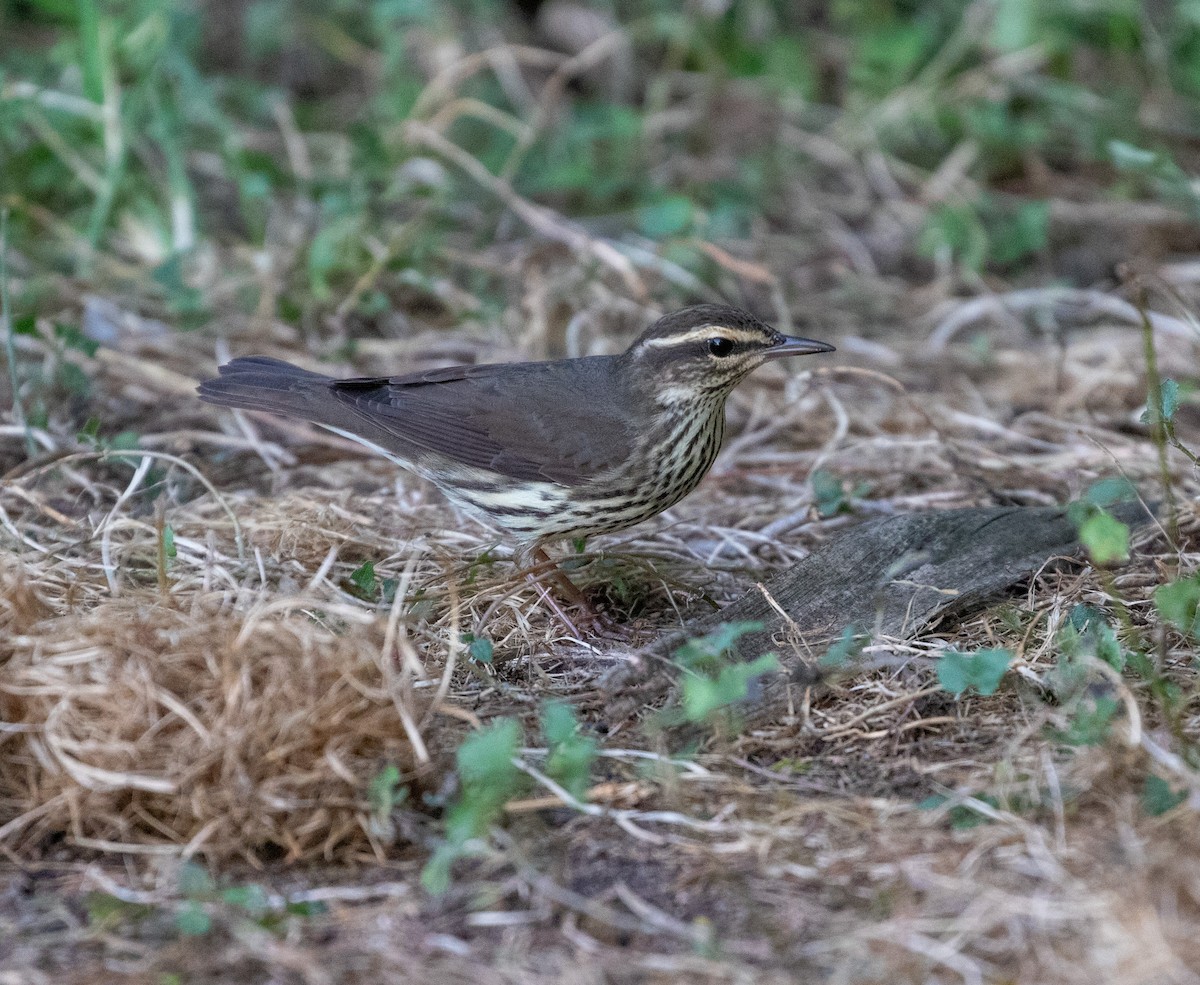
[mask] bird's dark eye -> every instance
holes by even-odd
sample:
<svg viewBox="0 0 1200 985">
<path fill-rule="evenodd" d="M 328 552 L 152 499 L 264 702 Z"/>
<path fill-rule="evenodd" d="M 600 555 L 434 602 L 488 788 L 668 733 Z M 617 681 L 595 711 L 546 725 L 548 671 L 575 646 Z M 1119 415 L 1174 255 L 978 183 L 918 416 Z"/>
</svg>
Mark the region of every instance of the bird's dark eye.
<svg viewBox="0 0 1200 985">
<path fill-rule="evenodd" d="M 715 356 L 720 357 L 725 357 L 732 353 L 734 346 L 734 342 L 728 338 L 720 337 L 715 337 L 708 340 L 707 345 L 710 353 Z"/>
</svg>

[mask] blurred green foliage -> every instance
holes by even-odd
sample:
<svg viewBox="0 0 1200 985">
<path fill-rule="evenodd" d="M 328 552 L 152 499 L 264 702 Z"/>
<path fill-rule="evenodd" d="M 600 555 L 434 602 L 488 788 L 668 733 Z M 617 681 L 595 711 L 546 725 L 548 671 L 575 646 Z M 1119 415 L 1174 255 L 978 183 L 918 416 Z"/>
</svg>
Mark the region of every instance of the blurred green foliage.
<svg viewBox="0 0 1200 985">
<path fill-rule="evenodd" d="M 331 307 L 376 314 L 401 292 L 444 304 L 440 276 L 464 277 L 443 248 L 450 240 L 479 243 L 503 229 L 504 202 L 461 168 L 413 139 L 408 123 L 427 122 L 520 194 L 612 232 L 664 243 L 670 257 L 704 280 L 711 272 L 703 252 L 686 246 L 697 238 L 718 239 L 787 224 L 789 189 L 814 166 L 802 149 L 779 137 L 783 126 L 830 135 L 853 152 L 878 150 L 913 175 L 932 175 L 967 144 L 969 183 L 929 202 L 920 249 L 969 271 L 1020 268 L 1046 248 L 1049 211 L 1028 180 L 1032 160 L 1039 174 L 1083 171 L 1099 193 L 1152 196 L 1195 211 L 1186 151 L 1200 121 L 1200 10 L 1192 0 L 1147 6 L 1132 0 L 937 0 L 737 1 L 684 11 L 665 0 L 632 0 L 595 5 L 621 27 L 633 56 L 625 99 L 586 79 L 566 86 L 561 106 L 538 104 L 545 67 L 507 74 L 484 63 L 450 76 L 448 65 L 501 42 L 536 43 L 535 27 L 516 5 L 498 0 L 252 0 L 121 0 L 4 0 L 0 12 L 6 47 L 0 83 L 0 153 L 13 249 L 46 275 L 115 280 L 139 270 L 136 290 L 179 326 L 202 324 L 228 302 L 298 320 Z M 193 265 L 205 247 L 271 247 L 290 221 L 300 255 L 273 296 L 246 285 L 217 301 L 197 288 Z M 732 140 L 732 168 L 686 167 Z M 486 275 L 475 271 L 471 289 L 486 298 Z M 40 289 L 37 275 L 21 280 L 30 297 Z"/>
</svg>

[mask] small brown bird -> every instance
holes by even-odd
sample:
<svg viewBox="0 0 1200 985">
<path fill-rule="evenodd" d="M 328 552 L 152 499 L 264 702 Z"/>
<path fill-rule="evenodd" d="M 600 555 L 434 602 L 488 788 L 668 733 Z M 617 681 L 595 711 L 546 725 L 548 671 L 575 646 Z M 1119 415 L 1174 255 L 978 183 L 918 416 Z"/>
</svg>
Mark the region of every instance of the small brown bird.
<svg viewBox="0 0 1200 985">
<path fill-rule="evenodd" d="M 199 387 L 200 398 L 212 404 L 277 413 L 313 422 L 371 448 L 434 483 L 454 502 L 489 524 L 507 531 L 531 553 L 550 541 L 616 531 L 652 517 L 678 502 L 698 484 L 718 454 L 724 431 L 726 398 L 747 374 L 771 358 L 835 351 L 824 342 L 785 336 L 744 311 L 726 305 L 700 305 L 669 313 L 646 330 L 623 354 L 541 362 L 460 366 L 392 377 L 335 379 L 260 355 L 235 359 Z"/>
</svg>

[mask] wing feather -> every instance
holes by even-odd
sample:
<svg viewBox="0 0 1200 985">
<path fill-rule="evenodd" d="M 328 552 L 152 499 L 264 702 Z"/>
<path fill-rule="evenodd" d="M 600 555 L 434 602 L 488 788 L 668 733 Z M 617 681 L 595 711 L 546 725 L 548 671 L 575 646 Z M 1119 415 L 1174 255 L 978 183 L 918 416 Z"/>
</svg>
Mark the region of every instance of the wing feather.
<svg viewBox="0 0 1200 985">
<path fill-rule="evenodd" d="M 474 467 L 496 471 L 515 479 L 578 485 L 628 459 L 635 439 L 628 413 L 632 395 L 622 386 L 612 357 L 593 357 L 567 362 L 461 366 L 398 377 L 341 380 L 330 385 L 333 396 L 363 422 L 361 430 L 377 436 L 383 431 L 397 447 L 428 451 Z"/>
</svg>

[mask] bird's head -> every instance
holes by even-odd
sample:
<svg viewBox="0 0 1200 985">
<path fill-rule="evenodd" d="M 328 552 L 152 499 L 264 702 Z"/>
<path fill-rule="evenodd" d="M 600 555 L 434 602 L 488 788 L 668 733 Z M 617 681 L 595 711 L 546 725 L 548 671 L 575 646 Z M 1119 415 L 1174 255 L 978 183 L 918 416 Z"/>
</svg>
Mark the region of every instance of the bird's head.
<svg viewBox="0 0 1200 985">
<path fill-rule="evenodd" d="M 662 316 L 630 346 L 624 357 L 632 363 L 638 375 L 648 380 L 662 402 L 726 396 L 750 372 L 768 360 L 790 356 L 832 352 L 835 347 L 823 342 L 784 335 L 745 311 L 731 306 L 710 304 L 685 308 Z"/>
</svg>

